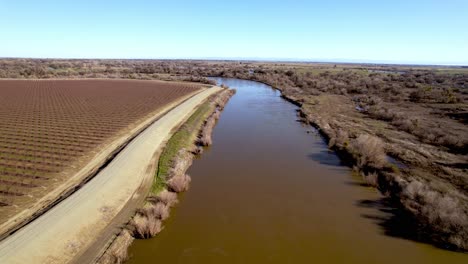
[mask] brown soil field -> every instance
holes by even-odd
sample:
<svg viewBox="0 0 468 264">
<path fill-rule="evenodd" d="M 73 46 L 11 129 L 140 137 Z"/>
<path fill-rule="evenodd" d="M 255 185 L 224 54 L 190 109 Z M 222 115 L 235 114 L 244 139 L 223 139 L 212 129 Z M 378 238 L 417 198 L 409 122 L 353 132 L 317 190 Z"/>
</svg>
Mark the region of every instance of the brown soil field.
<svg viewBox="0 0 468 264">
<path fill-rule="evenodd" d="M 114 139 L 125 134 L 130 129 L 156 113 L 160 109 L 172 102 L 190 94 L 200 89 L 200 85 L 188 83 L 174 83 L 155 81 L 125 80 L 0 80 L 0 223 L 39 199 L 73 175 L 99 151 Z"/>
</svg>

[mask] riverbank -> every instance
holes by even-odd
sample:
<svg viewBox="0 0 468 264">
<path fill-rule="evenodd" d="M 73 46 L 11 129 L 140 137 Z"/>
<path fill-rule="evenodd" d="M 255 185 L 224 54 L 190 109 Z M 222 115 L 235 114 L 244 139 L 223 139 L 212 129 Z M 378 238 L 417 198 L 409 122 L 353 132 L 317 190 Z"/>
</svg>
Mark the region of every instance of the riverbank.
<svg viewBox="0 0 468 264">
<path fill-rule="evenodd" d="M 298 116 L 301 121 L 316 127 L 329 143 L 329 147 L 338 153 L 342 160 L 360 174 L 368 185 L 377 188 L 384 196 L 388 197 L 404 211 L 402 215 L 408 219 L 403 222 L 416 222 L 411 228 L 403 225 L 402 229 L 416 229 L 411 232 L 403 233 L 398 232 L 401 237 L 422 242 L 430 243 L 438 247 L 451 250 L 462 251 L 468 251 L 468 199 L 466 195 L 466 156 L 448 151 L 420 141 L 418 137 L 406 131 L 395 129 L 394 125 L 374 117 L 366 111 L 362 111 L 352 98 L 342 95 L 320 93 L 315 95 L 305 94 L 299 89 L 283 89 L 265 80 L 260 81 L 281 91 L 283 98 L 299 107 Z"/>
<path fill-rule="evenodd" d="M 170 208 L 177 203 L 177 193 L 186 191 L 190 182 L 190 176 L 186 175 L 186 171 L 190 166 L 195 155 L 201 154 L 204 146 L 212 144 L 211 133 L 215 124 L 228 100 L 235 92 L 235 90 L 225 90 L 217 94 L 212 96 L 195 111 L 193 115 L 178 129 L 167 143 L 165 148 L 160 156 L 152 187 L 144 205 L 140 208 L 126 226 L 115 239 L 104 254 L 97 263 L 123 263 L 128 257 L 127 250 L 135 238 L 140 239 L 145 239 L 153 237 L 163 230 L 162 222 L 169 217 Z"/>
<path fill-rule="evenodd" d="M 462 157 L 445 152 L 427 144 L 416 144 L 409 134 L 396 130 L 384 122 L 368 118 L 363 114 L 357 112 L 353 103 L 342 96 L 328 95 L 322 95 L 314 98 L 308 98 L 304 101 L 300 114 L 305 121 L 318 128 L 327 139 L 331 148 L 338 152 L 341 157 L 360 173 L 368 184 L 379 189 L 382 194 L 391 198 L 396 202 L 419 223 L 416 230 L 406 238 L 433 243 L 437 246 L 447 249 L 467 251 L 468 247 L 468 223 L 467 198 L 465 193 L 459 191 L 452 181 L 463 180 L 463 169 L 452 168 L 451 164 L 461 164 L 465 162 Z M 441 172 L 454 177 L 448 181 L 440 178 Z"/>
</svg>

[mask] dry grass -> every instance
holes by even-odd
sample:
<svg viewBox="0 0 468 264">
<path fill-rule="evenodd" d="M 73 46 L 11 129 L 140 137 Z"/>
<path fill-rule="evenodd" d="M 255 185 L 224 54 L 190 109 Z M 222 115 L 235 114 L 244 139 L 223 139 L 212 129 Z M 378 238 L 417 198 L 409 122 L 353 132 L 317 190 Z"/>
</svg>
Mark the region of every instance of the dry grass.
<svg viewBox="0 0 468 264">
<path fill-rule="evenodd" d="M 181 149 L 174 158 L 172 162 L 171 167 L 169 171 L 169 178 L 173 178 L 175 176 L 184 174 L 187 169 L 192 165 L 193 159 L 193 155 L 186 149 Z"/>
<path fill-rule="evenodd" d="M 160 219 L 154 218 L 149 218 L 145 216 L 140 215 L 136 215 L 132 220 L 130 224 L 132 227 L 133 233 L 133 237 L 140 239 L 148 239 L 153 237 L 157 234 L 162 230 L 162 224 Z"/>
<path fill-rule="evenodd" d="M 335 136 L 330 138 L 329 145 L 330 148 L 336 147 L 340 149 L 346 149 L 349 145 L 350 140 L 349 137 L 348 133 L 344 130 L 342 129 L 338 129 Z"/>
<path fill-rule="evenodd" d="M 188 190 L 190 182 L 191 182 L 191 178 L 189 175 L 185 174 L 181 175 L 177 175 L 171 178 L 167 183 L 169 189 L 174 192 L 179 193 Z"/>
<path fill-rule="evenodd" d="M 404 131 L 417 137 L 420 141 L 437 146 L 445 147 L 450 151 L 454 153 L 466 153 L 468 144 L 468 140 L 466 136 L 460 134 L 460 127 L 453 124 L 449 118 L 437 118 L 433 113 L 432 116 L 428 114 L 416 107 L 412 107 L 414 112 L 409 113 L 408 109 L 404 109 L 405 112 L 394 110 L 380 104 L 371 106 L 364 113 L 368 114 L 370 117 L 388 122 L 399 130 Z M 435 113 L 441 111 L 436 109 L 431 111 Z M 423 122 L 424 119 L 429 119 L 429 122 Z"/>
<path fill-rule="evenodd" d="M 460 200 L 455 198 L 456 194 L 452 193 L 448 194 L 441 193 L 429 187 L 431 185 L 417 180 L 413 180 L 404 187 L 400 198 L 403 204 L 422 220 L 421 222 L 432 232 L 434 237 L 441 242 L 449 243 L 461 248 L 468 248 L 468 212 L 459 204 Z"/>
<path fill-rule="evenodd" d="M 217 120 L 219 119 L 221 112 L 224 108 L 230 97 L 234 94 L 235 94 L 235 90 L 229 90 L 223 93 L 215 99 L 216 109 L 214 113 L 206 120 L 202 129 L 199 134 L 197 143 L 202 146 L 207 146 L 212 145 L 212 133 L 215 126 Z"/>
<path fill-rule="evenodd" d="M 353 152 L 357 155 L 358 165 L 360 168 L 369 167 L 378 168 L 382 168 L 387 162 L 385 150 L 385 145 L 383 141 L 379 138 L 366 134 L 362 134 L 351 143 Z"/>
<path fill-rule="evenodd" d="M 151 215 L 148 217 L 153 217 L 157 218 L 161 220 L 165 220 L 169 217 L 170 211 L 169 206 L 166 205 L 162 203 L 158 203 L 155 205 L 150 207 L 151 209 Z"/>
<path fill-rule="evenodd" d="M 136 214 L 130 222 L 129 221 L 128 227 L 133 237 L 139 239 L 146 239 L 151 238 L 158 234 L 163 229 L 162 225 L 162 221 L 166 220 L 170 214 L 170 207 L 177 203 L 177 199 L 176 194 L 168 191 L 163 191 L 157 196 L 152 196 L 148 198 L 149 202 L 142 208 L 138 210 Z"/>
<path fill-rule="evenodd" d="M 228 90 L 220 96 L 218 96 L 215 100 L 216 105 L 218 110 L 222 111 L 229 100 L 236 92 L 235 88 L 230 90 Z M 218 113 L 218 118 L 220 113 Z"/>
<path fill-rule="evenodd" d="M 206 121 L 198 136 L 198 140 L 197 143 L 202 146 L 207 146 L 212 145 L 212 133 L 217 121 L 219 118 L 221 113 L 220 109 L 223 109 L 226 102 L 229 97 L 227 97 L 228 98 L 217 103 L 217 107 L 218 107 L 215 111 Z M 221 98 L 225 98 L 226 96 L 220 96 Z"/>
<path fill-rule="evenodd" d="M 372 173 L 364 174 L 366 173 L 361 173 L 361 174 L 363 177 L 363 179 L 368 186 L 377 187 L 378 187 L 378 174 L 375 172 L 370 172 Z"/>
<path fill-rule="evenodd" d="M 126 262 L 129 258 L 128 251 L 128 247 L 127 249 L 117 253 L 117 252 L 111 256 L 110 263 L 117 264 L 122 264 Z"/>
<path fill-rule="evenodd" d="M 204 150 L 202 146 L 196 146 L 192 152 L 194 155 L 199 155 L 203 154 Z"/>
<path fill-rule="evenodd" d="M 129 230 L 125 229 L 115 238 L 112 244 L 106 252 L 97 262 L 99 264 L 122 264 L 126 262 L 129 258 L 128 251 L 129 246 L 131 245 L 134 239 L 131 234 Z"/>
<path fill-rule="evenodd" d="M 202 146 L 207 146 L 212 145 L 212 132 L 214 128 L 216 121 L 217 120 L 212 117 L 214 116 L 211 116 L 205 123 L 204 127 L 200 133 L 199 138 L 197 143 Z"/>
<path fill-rule="evenodd" d="M 176 204 L 178 203 L 177 195 L 176 193 L 165 190 L 163 190 L 157 195 L 152 195 L 147 198 L 148 202 L 155 204 L 159 202 L 163 203 L 168 206 L 171 207 Z"/>
<path fill-rule="evenodd" d="M 191 179 L 190 176 L 185 174 L 185 173 L 192 163 L 193 159 L 193 154 L 185 149 L 181 149 L 178 153 L 172 163 L 172 166 L 169 171 L 169 179 L 166 184 L 168 189 L 173 192 L 178 193 L 188 190 Z"/>
</svg>

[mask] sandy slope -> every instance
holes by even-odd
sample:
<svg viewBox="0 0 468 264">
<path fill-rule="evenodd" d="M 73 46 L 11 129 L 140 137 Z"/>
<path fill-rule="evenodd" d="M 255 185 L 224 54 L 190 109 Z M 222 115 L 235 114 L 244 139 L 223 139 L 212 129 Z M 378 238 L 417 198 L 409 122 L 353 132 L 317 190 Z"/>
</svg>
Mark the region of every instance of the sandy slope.
<svg viewBox="0 0 468 264">
<path fill-rule="evenodd" d="M 145 179 L 145 170 L 151 162 L 153 155 L 163 146 L 165 141 L 170 137 L 172 129 L 185 120 L 202 101 L 212 94 L 220 90 L 220 88 L 210 88 L 194 96 L 171 111 L 154 123 L 138 136 L 118 154 L 112 162 L 82 188 L 50 210 L 0 243 L 0 263 L 63 263 L 70 262 L 74 256 L 84 251 L 95 241 L 98 236 L 125 205 L 129 201 L 139 194 L 135 192 Z"/>
</svg>

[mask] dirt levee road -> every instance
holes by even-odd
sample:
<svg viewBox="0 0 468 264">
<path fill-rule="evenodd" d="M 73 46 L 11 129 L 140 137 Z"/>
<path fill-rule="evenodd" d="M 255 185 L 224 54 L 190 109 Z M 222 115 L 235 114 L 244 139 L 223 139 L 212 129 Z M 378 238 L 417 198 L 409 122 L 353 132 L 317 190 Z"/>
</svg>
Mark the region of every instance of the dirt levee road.
<svg viewBox="0 0 468 264">
<path fill-rule="evenodd" d="M 140 194 L 135 192 L 144 180 L 146 169 L 150 163 L 153 156 L 170 136 L 173 129 L 190 115 L 197 106 L 209 96 L 219 91 L 222 88 L 214 87 L 201 92 L 183 103 L 168 113 L 146 129 L 121 151 L 104 169 L 82 188 L 50 210 L 0 243 L 0 263 L 4 264 L 11 263 L 66 263 L 70 261 L 78 254 L 87 249 L 129 200 Z"/>
</svg>

